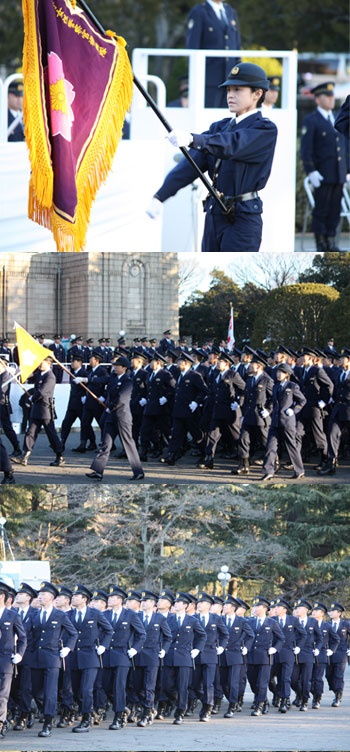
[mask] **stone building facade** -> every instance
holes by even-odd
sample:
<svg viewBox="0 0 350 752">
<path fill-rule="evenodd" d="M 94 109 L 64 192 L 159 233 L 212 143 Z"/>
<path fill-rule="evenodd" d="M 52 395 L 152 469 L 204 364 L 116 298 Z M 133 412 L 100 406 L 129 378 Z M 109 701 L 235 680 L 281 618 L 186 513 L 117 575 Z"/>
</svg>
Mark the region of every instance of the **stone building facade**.
<svg viewBox="0 0 350 752">
<path fill-rule="evenodd" d="M 178 261 L 176 253 L 94 253 L 72 254 L 2 253 L 0 257 L 0 336 L 8 335 L 13 342 L 13 325 L 14 319 L 31 333 L 42 333 L 51 338 L 58 330 L 64 337 L 79 333 L 85 338 L 92 337 L 96 340 L 102 335 L 111 338 L 114 344 L 120 331 L 124 331 L 128 344 L 137 335 L 161 338 L 163 331 L 169 327 L 177 337 L 179 324 L 178 281 Z"/>
</svg>

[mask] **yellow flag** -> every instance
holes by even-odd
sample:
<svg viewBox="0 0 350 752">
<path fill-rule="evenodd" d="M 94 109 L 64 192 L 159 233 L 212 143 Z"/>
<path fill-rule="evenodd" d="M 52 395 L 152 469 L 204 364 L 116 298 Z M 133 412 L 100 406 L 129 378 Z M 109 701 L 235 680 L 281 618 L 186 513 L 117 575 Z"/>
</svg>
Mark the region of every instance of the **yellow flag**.
<svg viewBox="0 0 350 752">
<path fill-rule="evenodd" d="M 53 357 L 52 351 L 42 346 L 24 329 L 16 322 L 15 323 L 16 334 L 19 362 L 21 370 L 21 382 L 24 383 L 27 379 L 37 368 L 47 356 Z"/>
</svg>

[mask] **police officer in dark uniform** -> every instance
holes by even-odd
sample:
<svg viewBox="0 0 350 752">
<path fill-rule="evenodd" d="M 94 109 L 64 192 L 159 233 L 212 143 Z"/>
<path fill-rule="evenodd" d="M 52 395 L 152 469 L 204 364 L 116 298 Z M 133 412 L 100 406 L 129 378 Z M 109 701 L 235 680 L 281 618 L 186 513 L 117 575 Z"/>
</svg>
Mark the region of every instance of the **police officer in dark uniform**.
<svg viewBox="0 0 350 752">
<path fill-rule="evenodd" d="M 198 597 L 197 610 L 199 620 L 206 633 L 206 639 L 204 647 L 195 660 L 195 669 L 192 683 L 195 693 L 202 703 L 202 707 L 199 716 L 200 721 L 205 722 L 209 721 L 214 703 L 214 686 L 216 667 L 219 662 L 219 658 L 223 653 L 228 642 L 228 630 L 223 621 L 222 617 L 216 614 L 210 613 L 210 608 L 213 604 L 214 600 L 212 596 L 205 592 L 199 592 Z"/>
<path fill-rule="evenodd" d="M 172 643 L 164 660 L 164 666 L 166 667 L 164 688 L 169 700 L 176 700 L 176 706 L 174 724 L 179 725 L 183 723 L 184 717 L 188 702 L 188 688 L 194 661 L 204 647 L 206 639 L 206 632 L 197 617 L 187 615 L 186 608 L 192 599 L 187 593 L 177 592 L 174 605 L 176 613 L 168 620 L 172 633 Z"/>
<path fill-rule="evenodd" d="M 163 332 L 163 337 L 160 341 L 157 350 L 159 354 L 164 355 L 169 348 L 174 349 L 175 347 L 175 341 L 172 339 L 171 334 L 171 330 L 167 330 Z"/>
<path fill-rule="evenodd" d="M 24 132 L 23 114 L 22 110 L 23 106 L 23 97 L 24 89 L 23 80 L 19 81 L 13 80 L 8 87 L 8 142 L 19 142 L 24 141 L 25 137 Z"/>
<path fill-rule="evenodd" d="M 287 450 L 294 468 L 294 478 L 299 479 L 304 477 L 304 469 L 301 456 L 300 447 L 296 439 L 296 416 L 306 403 L 306 399 L 297 384 L 289 380 L 293 372 L 290 366 L 282 362 L 277 369 L 277 381 L 273 389 L 273 409 L 263 467 L 265 473 L 261 480 L 269 481 L 273 478 L 275 471 L 275 462 L 279 445 L 281 441 L 285 442 Z"/>
<path fill-rule="evenodd" d="M 88 388 L 98 398 L 99 402 L 87 392 L 84 404 L 81 425 L 81 434 L 82 440 L 80 446 L 73 451 L 84 453 L 86 450 L 97 451 L 96 439 L 92 444 L 91 439 L 92 422 L 95 417 L 102 431 L 104 408 L 102 404 L 105 400 L 105 395 L 106 389 L 109 379 L 109 375 L 106 367 L 101 365 L 102 357 L 100 351 L 94 350 L 90 359 L 90 368 L 86 377 L 75 377 L 75 384 L 85 383 Z M 88 447 L 87 442 L 90 437 L 90 444 Z"/>
<path fill-rule="evenodd" d="M 291 681 L 291 686 L 296 693 L 296 697 L 293 702 L 301 711 L 306 711 L 311 689 L 311 681 L 314 663 L 318 662 L 318 657 L 322 648 L 322 633 L 316 619 L 307 615 L 311 609 L 311 605 L 306 599 L 300 598 L 293 604 L 296 611 L 296 615 L 299 619 L 306 632 L 306 638 L 298 656 L 298 664 L 294 664 Z"/>
<path fill-rule="evenodd" d="M 168 370 L 171 374 L 173 378 L 174 378 L 176 382 L 180 374 L 180 371 L 177 365 L 176 366 L 178 356 L 177 352 L 170 347 L 165 354 L 167 365 L 165 366 L 165 370 Z"/>
<path fill-rule="evenodd" d="M 321 602 L 317 601 L 312 604 L 312 617 L 316 619 L 322 634 L 323 643 L 318 657 L 318 661 L 314 664 L 313 669 L 311 683 L 311 689 L 313 696 L 312 708 L 319 710 L 324 688 L 324 683 L 323 678 L 330 661 L 330 657 L 335 653 L 340 642 L 340 636 L 337 631 L 333 628 L 331 622 L 324 621 L 327 614 L 327 607 Z"/>
<path fill-rule="evenodd" d="M 91 716 L 93 708 L 93 694 L 94 684 L 100 665 L 100 658 L 109 646 L 113 632 L 110 623 L 98 609 L 92 608 L 88 605 L 93 593 L 83 585 L 79 584 L 73 587 L 72 608 L 68 615 L 72 623 L 78 632 L 78 636 L 75 648 L 69 655 L 67 659 L 67 668 L 70 673 L 71 679 L 72 697 L 79 703 L 79 709 L 82 714 L 82 719 L 78 726 L 73 727 L 72 731 L 79 733 L 89 731 L 91 723 Z"/>
<path fill-rule="evenodd" d="M 251 714 L 253 716 L 259 716 L 267 712 L 268 708 L 267 697 L 267 693 L 273 660 L 273 656 L 281 650 L 285 639 L 282 631 L 275 619 L 266 616 L 267 609 L 269 608 L 269 601 L 260 595 L 253 600 L 254 612 L 255 615 L 248 620 L 254 632 L 254 640 L 247 657 L 248 661 L 248 668 L 247 673 L 249 682 L 254 695 L 254 707 Z"/>
<path fill-rule="evenodd" d="M 195 371 L 201 375 L 206 385 L 207 383 L 208 372 L 209 368 L 204 362 L 207 358 L 207 353 L 201 349 L 197 347 L 192 347 L 191 353 L 192 359 L 193 357 L 194 362 L 192 366 L 192 370 Z"/>
<path fill-rule="evenodd" d="M 186 49 L 195 49 L 240 50 L 241 43 L 238 19 L 236 10 L 221 0 L 207 0 L 191 9 L 189 16 L 187 26 Z M 205 107 L 226 107 L 225 97 L 219 88 L 220 82 L 225 79 L 233 65 L 238 61 L 238 57 L 222 57 L 218 58 L 208 57 L 206 63 Z"/>
<path fill-rule="evenodd" d="M 166 717 L 168 717 L 167 708 L 169 704 L 165 690 L 165 672 L 164 663 L 162 660 L 160 665 L 157 679 L 156 696 L 158 702 L 156 720 L 162 720 Z M 168 622 L 171 621 L 172 617 L 171 609 L 174 603 L 175 598 L 175 594 L 171 591 L 167 589 L 163 589 L 159 595 L 157 603 L 157 613 L 161 614 Z"/>
<path fill-rule="evenodd" d="M 61 335 L 55 333 L 54 338 L 54 343 L 50 344 L 49 348 L 53 353 L 55 357 L 59 362 L 64 363 L 66 362 L 66 355 L 65 350 L 61 343 Z M 53 365 L 53 372 L 55 376 L 57 385 L 58 384 L 62 383 L 63 373 L 63 369 L 57 365 Z"/>
<path fill-rule="evenodd" d="M 277 621 L 284 635 L 285 640 L 281 650 L 274 656 L 274 669 L 277 680 L 276 694 L 278 698 L 277 706 L 280 713 L 285 714 L 290 707 L 291 678 L 294 665 L 298 663 L 298 656 L 306 640 L 306 630 L 297 617 L 290 614 L 291 607 L 286 599 L 281 596 L 274 601 L 276 613 L 274 617 Z"/>
<path fill-rule="evenodd" d="M 130 357 L 131 365 L 133 370 L 131 375 L 132 381 L 132 390 L 130 402 L 130 405 L 132 417 L 132 434 L 137 447 L 139 438 L 142 422 L 143 412 L 143 408 L 140 404 L 140 400 L 146 397 L 147 387 L 148 373 L 145 369 L 148 359 L 145 353 L 133 350 Z"/>
<path fill-rule="evenodd" d="M 220 658 L 220 677 L 223 690 L 229 702 L 229 706 L 224 716 L 226 718 L 233 718 L 236 712 L 240 712 L 240 705 L 239 701 L 240 693 L 240 681 L 241 667 L 247 664 L 247 660 L 246 656 L 252 645 L 254 640 L 254 631 L 246 618 L 236 615 L 236 610 L 241 606 L 241 602 L 228 593 L 225 598 L 223 609 L 223 616 L 228 632 L 228 641 L 222 656 Z"/>
<path fill-rule="evenodd" d="M 306 403 L 298 415 L 297 422 L 297 433 L 301 438 L 305 433 L 310 446 L 310 437 L 307 435 L 310 433 L 320 453 L 320 459 L 317 469 L 321 469 L 327 462 L 327 438 L 323 427 L 324 409 L 328 404 L 334 390 L 334 386 L 332 381 L 323 368 L 314 364 L 314 356 L 318 356 L 316 350 L 305 346 L 303 352 L 304 367 L 300 376 L 300 383 L 301 389 L 306 399 Z"/>
<path fill-rule="evenodd" d="M 328 458 L 327 462 L 319 471 L 319 475 L 335 474 L 336 470 L 336 465 L 342 434 L 343 430 L 350 425 L 350 349 L 343 347 L 340 360 L 341 369 L 338 374 L 334 389 L 334 406 L 329 419 L 328 430 Z"/>
<path fill-rule="evenodd" d="M 8 346 L 9 342 L 8 338 L 4 338 L 1 343 L 0 350 L 0 357 L 2 357 L 5 361 L 6 359 L 8 363 L 12 361 L 12 352 L 10 348 Z"/>
<path fill-rule="evenodd" d="M 315 233 L 317 251 L 339 251 L 335 243 L 335 237 L 340 217 L 342 192 L 349 168 L 349 144 L 344 136 L 334 128 L 334 116 L 332 111 L 334 106 L 334 82 L 325 82 L 314 87 L 310 92 L 314 94 L 317 107 L 316 111 L 306 116 L 303 121 L 301 133 L 301 156 L 305 171 L 314 188 L 315 205 L 312 214 L 311 230 Z"/>
<path fill-rule="evenodd" d="M 34 392 L 32 396 L 32 407 L 30 415 L 29 426 L 24 439 L 23 448 L 23 455 L 20 457 L 13 457 L 13 461 L 23 465 L 27 465 L 29 457 L 39 434 L 40 428 L 43 426 L 51 447 L 56 454 L 55 460 L 49 464 L 58 467 L 65 464 L 62 454 L 62 445 L 55 428 L 54 421 L 56 416 L 54 405 L 54 392 L 56 380 L 51 367 L 53 362 L 50 355 L 42 361 L 39 367 L 39 372 L 35 382 Z"/>
<path fill-rule="evenodd" d="M 146 638 L 141 650 L 135 657 L 134 687 L 135 703 L 142 706 L 142 714 L 137 724 L 140 728 L 152 724 L 156 683 L 159 669 L 172 641 L 172 634 L 167 619 L 161 614 L 154 610 L 159 596 L 152 591 L 144 590 L 141 594 L 141 609 L 138 613 L 140 619 L 146 632 Z"/>
<path fill-rule="evenodd" d="M 238 373 L 231 370 L 229 366 L 233 363 L 230 355 L 221 352 L 218 361 L 219 372 L 213 384 L 213 408 L 207 442 L 206 449 L 206 457 L 204 463 L 204 467 L 211 469 L 214 467 L 214 458 L 217 445 L 222 434 L 230 445 L 239 439 L 241 411 L 239 403 L 239 395 L 245 391 L 245 382 Z"/>
<path fill-rule="evenodd" d="M 179 355 L 177 363 L 180 370 L 180 374 L 176 383 L 173 409 L 172 414 L 172 424 L 171 437 L 168 446 L 167 455 L 163 461 L 170 465 L 174 465 L 183 444 L 186 439 L 188 433 L 190 433 L 195 443 L 199 446 L 203 440 L 203 433 L 200 427 L 200 415 L 199 406 L 205 398 L 207 392 L 207 388 L 201 375 L 191 370 L 191 365 L 194 362 L 192 356 L 185 352 L 183 352 Z"/>
<path fill-rule="evenodd" d="M 161 452 L 161 443 L 163 435 L 167 441 L 170 435 L 171 423 L 171 407 L 176 383 L 170 372 L 163 367 L 166 363 L 166 358 L 159 353 L 152 360 L 149 375 L 147 382 L 147 395 L 139 401 L 144 410 L 142 422 L 140 439 L 141 443 L 141 460 L 147 461 L 147 454 L 151 441 L 154 445 L 155 449 L 155 456 L 160 456 Z"/>
<path fill-rule="evenodd" d="M 118 730 L 125 727 L 130 710 L 126 706 L 126 686 L 129 672 L 134 666 L 134 658 L 140 651 L 146 638 L 146 631 L 137 613 L 130 609 L 126 609 L 123 605 L 127 593 L 116 585 L 110 585 L 108 589 L 109 595 L 108 605 L 109 609 L 106 613 L 106 617 L 109 621 L 113 629 L 113 633 L 109 648 L 106 652 L 104 658 L 104 666 L 103 685 L 107 695 L 113 694 L 113 704 L 114 718 L 109 730 Z"/>
<path fill-rule="evenodd" d="M 130 401 L 132 390 L 132 381 L 127 372 L 130 367 L 130 363 L 127 358 L 120 356 L 113 360 L 114 373 L 111 375 L 108 386 L 106 400 L 106 414 L 103 429 L 102 447 L 97 453 L 91 465 L 92 472 L 85 475 L 91 479 L 102 480 L 104 470 L 107 463 L 114 440 L 118 433 L 133 472 L 131 481 L 144 479 L 144 475 L 136 445 L 132 435 L 132 418 L 130 408 Z"/>
<path fill-rule="evenodd" d="M 83 363 L 89 363 L 90 358 L 92 354 L 94 348 L 93 347 L 94 339 L 89 337 L 86 341 L 86 345 L 83 349 Z"/>
<path fill-rule="evenodd" d="M 83 411 L 83 399 L 87 394 L 84 388 L 78 383 L 76 383 L 74 379 L 78 377 L 87 377 L 88 373 L 82 365 L 83 359 L 83 355 L 75 355 L 70 366 L 71 375 L 70 378 L 70 392 L 69 399 L 61 429 L 61 439 L 63 452 L 71 429 L 76 419 L 79 419 L 80 423 L 81 423 Z M 90 443 L 94 443 L 95 439 L 94 433 L 91 427 L 89 438 L 90 438 Z"/>
<path fill-rule="evenodd" d="M 95 351 L 99 353 L 101 357 L 101 359 L 100 357 L 102 363 L 108 363 L 109 361 L 109 350 L 107 346 L 106 345 L 106 337 L 102 337 L 98 340 L 99 344 L 95 349 Z"/>
<path fill-rule="evenodd" d="M 263 117 L 259 109 L 269 84 L 264 70 L 253 63 L 241 63 L 234 67 L 228 77 L 221 86 L 227 89 L 227 100 L 229 109 L 234 118 L 226 118 L 211 125 L 208 131 L 201 134 L 172 131 L 167 137 L 175 147 L 191 146 L 190 154 L 203 172 L 207 171 L 230 213 L 225 213 L 210 194 L 203 205 L 206 216 L 202 247 L 203 252 L 229 252 L 258 251 L 261 243 L 262 229 L 262 202 L 257 192 L 264 188 L 270 174 L 277 136 L 277 128 L 273 122 Z M 195 179 L 196 174 L 187 159 L 182 159 L 167 176 L 163 184 L 156 193 L 147 212 L 152 219 L 158 216 L 163 202 Z"/>
<path fill-rule="evenodd" d="M 0 424 L 4 433 L 12 445 L 13 447 L 13 456 L 21 456 L 21 452 L 17 436 L 13 428 L 11 421 L 12 408 L 10 399 L 11 381 L 11 377 L 13 374 L 8 371 L 5 362 L 0 359 Z"/>
<path fill-rule="evenodd" d="M 18 713 L 13 728 L 16 731 L 24 730 L 28 722 L 32 725 L 31 720 L 32 683 L 31 682 L 31 656 L 30 647 L 27 647 L 22 660 L 18 665 L 17 670 L 17 676 L 13 678 L 11 690 L 11 696 L 17 708 Z M 36 611 L 30 604 L 34 598 L 37 598 L 37 592 L 27 583 L 21 581 L 15 601 L 15 607 L 23 625 L 25 631 L 29 630 L 30 618 Z"/>
<path fill-rule="evenodd" d="M 5 583 L 0 582 L 0 738 L 4 737 L 9 727 L 6 717 L 14 666 L 21 662 L 26 649 L 27 641 L 26 633 L 19 615 L 16 610 L 6 608 L 5 603 L 8 596 L 8 590 Z"/>
<path fill-rule="evenodd" d="M 338 602 L 332 602 L 328 612 L 331 619 L 331 625 L 334 631 L 339 635 L 340 639 L 336 651 L 330 656 L 329 663 L 326 668 L 326 675 L 330 690 L 334 692 L 335 696 L 331 706 L 338 708 L 341 702 L 344 688 L 344 675 L 347 662 L 347 656 L 349 659 L 350 653 L 349 643 L 350 633 L 350 621 L 342 617 L 346 608 Z"/>
<path fill-rule="evenodd" d="M 77 335 L 77 337 L 71 340 L 72 344 L 67 353 L 67 362 L 71 363 L 75 356 L 80 356 L 85 357 L 85 349 L 86 349 L 83 345 L 83 338 L 81 335 Z"/>
<path fill-rule="evenodd" d="M 240 461 L 238 468 L 231 473 L 239 474 L 249 474 L 249 457 L 252 452 L 250 447 L 253 442 L 253 451 L 256 444 L 266 450 L 268 431 L 271 420 L 270 415 L 272 409 L 273 379 L 264 372 L 264 367 L 268 364 L 264 357 L 255 353 L 248 370 L 249 375 L 246 382 L 246 387 L 244 395 L 244 403 L 242 408 L 243 418 L 240 432 L 238 448 L 238 454 Z"/>
<path fill-rule="evenodd" d="M 38 596 L 40 608 L 30 615 L 30 623 L 28 627 L 28 642 L 31 653 L 32 685 L 33 696 L 36 701 L 40 711 L 44 714 L 44 726 L 37 736 L 46 737 L 51 736 L 53 718 L 56 712 L 59 672 L 61 665 L 61 661 L 66 659 L 70 651 L 74 649 L 78 635 L 77 631 L 66 613 L 53 607 L 54 600 L 60 593 L 51 582 L 43 581 L 40 586 Z"/>
</svg>

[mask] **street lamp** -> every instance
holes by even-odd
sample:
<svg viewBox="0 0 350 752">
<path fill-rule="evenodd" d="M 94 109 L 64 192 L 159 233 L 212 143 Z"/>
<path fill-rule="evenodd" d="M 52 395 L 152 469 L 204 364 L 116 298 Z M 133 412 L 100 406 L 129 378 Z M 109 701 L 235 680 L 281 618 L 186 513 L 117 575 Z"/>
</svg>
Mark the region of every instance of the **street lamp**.
<svg viewBox="0 0 350 752">
<path fill-rule="evenodd" d="M 227 570 L 229 570 L 229 566 L 223 565 L 220 571 L 217 576 L 219 581 L 221 582 L 223 590 L 223 598 L 225 599 L 227 583 L 229 582 L 231 578 L 231 573 Z"/>
</svg>

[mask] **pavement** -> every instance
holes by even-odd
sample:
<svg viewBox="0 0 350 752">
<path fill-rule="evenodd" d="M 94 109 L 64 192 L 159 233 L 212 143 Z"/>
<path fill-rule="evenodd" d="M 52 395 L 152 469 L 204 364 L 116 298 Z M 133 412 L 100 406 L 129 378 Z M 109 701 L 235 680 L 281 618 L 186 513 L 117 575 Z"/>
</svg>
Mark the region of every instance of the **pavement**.
<svg viewBox="0 0 350 752">
<path fill-rule="evenodd" d="M 209 723 L 199 723 L 198 718 L 186 719 L 182 726 L 174 726 L 172 718 L 154 722 L 151 727 L 139 728 L 134 724 L 128 724 L 125 729 L 112 732 L 107 728 L 113 716 L 110 710 L 108 720 L 100 726 L 92 728 L 88 733 L 72 734 L 71 729 L 54 729 L 50 738 L 42 739 L 37 736 L 41 726 L 36 722 L 33 728 L 24 732 L 9 731 L 1 744 L 3 750 L 27 752 L 107 752 L 111 750 L 121 752 L 212 752 L 231 752 L 236 749 L 242 752 L 294 752 L 350 752 L 350 666 L 346 668 L 344 696 L 340 708 L 332 708 L 333 693 L 329 693 L 327 682 L 320 710 L 312 710 L 310 706 L 307 712 L 302 714 L 294 706 L 286 715 L 282 715 L 274 708 L 270 708 L 269 714 L 256 718 L 251 717 L 250 705 L 252 700 L 251 691 L 246 692 L 243 710 L 232 719 L 222 718 L 228 703 L 223 703 L 221 714 L 212 717 Z"/>
<path fill-rule="evenodd" d="M 294 250 L 297 252 L 314 252 L 316 251 L 314 235 L 311 233 L 306 233 L 303 239 L 301 234 L 295 234 L 295 246 Z M 350 251 L 350 236 L 349 232 L 343 232 L 337 239 L 337 245 L 340 251 Z"/>
<path fill-rule="evenodd" d="M 90 481 L 84 475 L 88 472 L 95 453 L 76 454 L 71 450 L 79 444 L 79 433 L 74 433 L 69 436 L 64 457 L 66 464 L 62 467 L 49 467 L 55 456 L 49 446 L 46 436 L 42 431 L 39 436 L 26 467 L 13 463 L 13 467 L 17 484 L 99 484 L 99 481 Z M 196 468 L 197 459 L 188 454 L 171 467 L 165 464 L 161 464 L 159 460 L 150 458 L 144 465 L 145 479 L 139 483 L 154 484 L 169 484 L 232 483 L 236 484 L 259 483 L 263 474 L 261 466 L 252 465 L 249 475 L 240 476 L 231 474 L 232 468 L 238 466 L 238 460 L 227 460 L 217 455 L 213 471 Z M 319 476 L 315 468 L 319 458 L 317 454 L 305 465 L 305 478 L 297 483 L 337 484 L 350 482 L 350 458 L 340 460 L 336 475 Z M 113 451 L 106 468 L 103 480 L 104 484 L 124 484 L 133 476 L 127 460 L 117 460 Z M 276 475 L 274 480 L 268 483 L 295 483 L 292 477 L 294 472 L 281 469 Z M 6 438 L 1 437 L 9 450 L 13 451 Z M 122 450 L 118 439 L 117 444 L 117 453 Z M 96 431 L 97 441 L 100 440 L 99 431 Z M 22 448 L 23 436 L 19 440 Z"/>
</svg>

